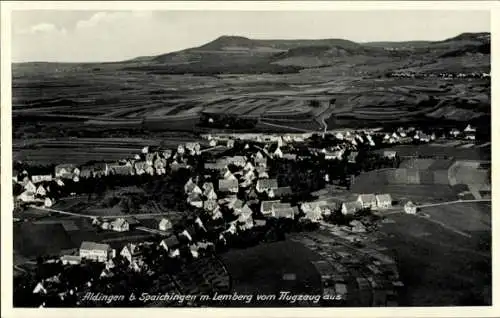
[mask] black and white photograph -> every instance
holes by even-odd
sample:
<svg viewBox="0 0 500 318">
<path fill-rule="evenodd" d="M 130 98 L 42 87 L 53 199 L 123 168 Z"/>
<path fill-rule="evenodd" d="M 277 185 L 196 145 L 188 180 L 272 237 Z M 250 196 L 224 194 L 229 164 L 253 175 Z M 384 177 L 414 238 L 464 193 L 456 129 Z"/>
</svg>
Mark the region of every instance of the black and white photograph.
<svg viewBox="0 0 500 318">
<path fill-rule="evenodd" d="M 1 187 L 12 188 L 11 211 L 1 211 L 12 216 L 12 264 L 1 264 L 12 268 L 12 304 L 13 308 L 163 307 L 263 308 L 472 307 L 493 307 L 492 256 L 491 12 L 489 8 L 469 10 L 440 9 L 358 10 L 261 10 L 217 10 L 121 9 L 117 2 L 116 9 L 27 9 L 10 11 L 11 129 L 11 180 Z"/>
</svg>

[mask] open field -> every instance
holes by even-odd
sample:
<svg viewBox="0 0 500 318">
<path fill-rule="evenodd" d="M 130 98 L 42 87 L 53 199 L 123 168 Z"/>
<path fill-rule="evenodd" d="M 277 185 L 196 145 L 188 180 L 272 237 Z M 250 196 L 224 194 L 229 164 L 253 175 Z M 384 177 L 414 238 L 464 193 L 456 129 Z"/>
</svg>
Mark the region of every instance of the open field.
<svg viewBox="0 0 500 318">
<path fill-rule="evenodd" d="M 232 285 L 233 290 L 239 293 L 248 294 L 274 294 L 283 289 L 292 289 L 294 293 L 311 294 L 317 294 L 321 287 L 320 278 L 311 261 L 321 259 L 318 255 L 299 243 L 288 240 L 280 242 L 261 244 L 257 246 L 242 250 L 232 250 L 225 254 L 221 257 L 231 277 Z M 286 273 L 294 273 L 296 276 L 296 280 L 291 287 L 283 281 L 282 276 Z M 262 302 L 254 305 L 259 306 L 270 307 L 284 304 L 277 300 L 273 302 Z M 303 286 L 307 283 L 310 287 Z"/>
<path fill-rule="evenodd" d="M 431 100 L 429 96 L 437 96 L 430 89 L 449 84 L 436 79 L 420 79 L 404 80 L 384 79 L 375 82 L 371 79 L 360 77 L 341 77 L 324 74 L 323 84 L 346 86 L 344 91 L 332 92 L 323 89 L 311 91 L 303 87 L 292 87 L 289 76 L 274 75 L 276 82 L 265 88 L 247 83 L 244 75 L 236 79 L 242 83 L 229 92 L 211 93 L 203 87 L 190 88 L 188 81 L 190 77 L 159 75 L 147 82 L 148 75 L 141 72 L 126 74 L 113 70 L 108 74 L 103 70 L 92 77 L 100 79 L 77 89 L 71 82 L 77 77 L 52 77 L 51 73 L 33 74 L 46 82 L 44 88 L 34 77 L 33 82 L 26 78 L 21 88 L 14 85 L 13 92 L 14 96 L 13 113 L 15 136 L 28 128 L 15 125 L 16 121 L 30 122 L 35 121 L 40 125 L 56 126 L 69 120 L 79 123 L 80 129 L 92 131 L 105 128 L 109 130 L 143 129 L 157 131 L 196 131 L 201 114 L 241 116 L 247 116 L 268 121 L 288 120 L 292 128 L 304 121 L 314 124 L 324 111 L 323 107 L 310 106 L 310 101 L 326 103 L 330 100 L 336 100 L 335 109 L 326 121 L 331 129 L 340 123 L 359 122 L 378 123 L 381 119 L 387 122 L 421 120 L 427 115 L 435 117 L 435 112 L 440 109 L 449 109 L 438 116 L 446 117 L 448 112 L 453 120 L 463 121 L 489 114 L 489 105 L 474 110 L 463 108 L 458 112 L 454 109 L 461 106 L 452 100 L 466 84 L 472 87 L 466 91 L 469 95 L 460 98 L 475 100 L 485 94 L 487 82 L 481 81 L 477 82 L 479 92 L 474 89 L 476 83 L 453 84 L 438 95 L 437 100 Z M 197 81 L 203 80 L 217 87 L 224 87 L 228 85 L 225 78 L 203 77 Z M 164 90 L 146 87 L 158 85 L 155 81 L 163 85 L 178 86 L 178 91 Z M 122 76 L 134 78 L 143 85 L 130 86 L 128 81 L 123 81 Z M 31 94 L 30 90 L 37 91 L 43 89 L 45 98 L 41 99 Z M 104 83 L 115 77 L 116 81 L 111 86 Z M 83 79 L 90 74 L 82 71 L 79 75 Z M 45 129 L 44 135 L 50 136 L 55 133 Z M 303 73 L 303 80 L 307 81 L 309 74 Z M 405 82 L 413 84 L 409 89 Z M 15 75 L 14 82 L 21 79 Z M 285 86 L 287 90 L 281 91 Z"/>
<path fill-rule="evenodd" d="M 443 146 L 436 144 L 426 144 L 422 145 L 398 145 L 381 149 L 380 152 L 387 150 L 396 151 L 401 158 L 420 156 L 439 158 L 445 158 L 443 157 L 453 158 L 457 160 L 491 160 L 491 147 L 474 147 L 468 148 L 450 147 L 445 145 Z"/>
<path fill-rule="evenodd" d="M 438 206 L 434 207 L 422 208 L 422 212 L 430 216 L 431 218 L 449 225 L 459 230 L 470 232 L 478 232 L 491 230 L 491 203 L 465 203 L 461 204 L 454 204 Z"/>
<path fill-rule="evenodd" d="M 471 237 L 464 237 L 449 230 L 422 217 L 404 214 L 395 214 L 387 216 L 395 222 L 383 225 L 381 230 L 383 234 L 380 242 L 393 249 L 397 257 L 401 278 L 405 284 L 404 305 L 419 306 L 468 305 L 491 305 L 491 229 L 486 226 L 475 227 Z M 483 212 L 475 210 L 447 213 L 445 209 L 439 212 L 446 224 L 459 226 L 464 221 L 477 225 L 477 213 L 482 214 Z M 432 217 L 438 216 L 431 211 Z M 453 207 L 458 210 L 464 207 Z"/>
<path fill-rule="evenodd" d="M 178 144 L 183 143 L 197 141 L 203 146 L 208 146 L 208 141 L 195 137 L 180 137 L 150 138 L 152 139 L 140 138 L 68 138 L 46 139 L 13 140 L 13 160 L 21 161 L 37 165 L 47 165 L 55 163 L 67 163 L 82 164 L 92 160 L 110 162 L 131 157 L 140 152 L 144 146 L 154 146 L 166 148 L 176 148 Z"/>
</svg>

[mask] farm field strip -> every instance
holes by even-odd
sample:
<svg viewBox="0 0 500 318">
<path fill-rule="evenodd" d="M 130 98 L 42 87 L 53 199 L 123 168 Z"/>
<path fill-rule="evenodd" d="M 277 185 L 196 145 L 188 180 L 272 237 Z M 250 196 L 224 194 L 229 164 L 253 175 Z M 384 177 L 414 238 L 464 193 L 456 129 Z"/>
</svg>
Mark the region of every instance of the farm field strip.
<svg viewBox="0 0 500 318">
<path fill-rule="evenodd" d="M 491 229 L 491 208 L 481 203 L 461 203 L 457 204 L 453 204 L 442 206 L 425 208 L 422 210 L 432 218 L 447 224 L 463 231 L 483 231 Z"/>
</svg>

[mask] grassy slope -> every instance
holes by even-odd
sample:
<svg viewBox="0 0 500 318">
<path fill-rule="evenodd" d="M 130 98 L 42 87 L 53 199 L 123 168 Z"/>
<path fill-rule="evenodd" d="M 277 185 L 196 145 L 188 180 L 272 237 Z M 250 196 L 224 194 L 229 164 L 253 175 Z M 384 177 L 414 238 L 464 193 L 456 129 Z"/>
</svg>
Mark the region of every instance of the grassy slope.
<svg viewBox="0 0 500 318">
<path fill-rule="evenodd" d="M 308 293 L 315 294 L 320 286 L 320 278 L 311 262 L 312 260 L 316 260 L 319 256 L 299 243 L 288 241 L 284 241 L 275 243 L 263 244 L 244 250 L 232 250 L 222 256 L 222 258 L 232 279 L 233 288 L 237 293 L 256 294 L 271 294 L 278 293 L 283 283 L 282 276 L 285 273 L 296 273 L 297 285 L 308 282 L 313 289 L 296 286 L 295 293 Z M 260 304 L 266 306 L 271 306 L 279 304 L 273 303 Z"/>
<path fill-rule="evenodd" d="M 382 231 L 389 235 L 381 240 L 388 246 L 393 249 L 398 257 L 401 276 L 406 285 L 405 301 L 406 305 L 417 306 L 480 305 L 491 305 L 491 231 L 474 232 L 472 238 L 465 238 L 443 229 L 443 228 L 426 220 L 408 215 L 394 215 L 390 217 L 397 223 L 384 225 Z"/>
</svg>

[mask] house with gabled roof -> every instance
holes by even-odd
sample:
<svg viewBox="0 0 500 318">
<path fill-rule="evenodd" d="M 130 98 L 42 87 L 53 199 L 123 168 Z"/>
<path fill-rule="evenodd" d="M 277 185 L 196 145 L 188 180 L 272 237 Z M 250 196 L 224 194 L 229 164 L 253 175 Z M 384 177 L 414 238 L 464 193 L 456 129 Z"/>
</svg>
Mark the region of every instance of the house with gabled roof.
<svg viewBox="0 0 500 318">
<path fill-rule="evenodd" d="M 416 214 L 417 210 L 417 207 L 413 202 L 409 201 L 404 205 L 404 211 L 409 214 Z"/>
<path fill-rule="evenodd" d="M 318 211 L 323 215 L 330 215 L 335 209 L 337 205 L 335 202 L 329 202 L 325 200 L 316 200 L 318 201 L 306 202 L 302 203 L 300 207 L 302 211 L 306 214 L 314 211 Z"/>
<path fill-rule="evenodd" d="M 172 229 L 173 225 L 172 225 L 171 221 L 165 218 L 162 218 L 158 226 L 159 230 L 163 231 L 167 231 Z"/>
<path fill-rule="evenodd" d="M 35 196 L 36 195 L 32 192 L 25 191 L 16 197 L 16 200 L 24 202 L 32 202 L 36 201 Z"/>
<path fill-rule="evenodd" d="M 246 180 L 251 181 L 255 179 L 256 177 L 254 171 L 255 170 L 248 170 L 244 173 L 243 178 Z"/>
<path fill-rule="evenodd" d="M 191 241 L 192 243 L 193 239 L 191 235 L 192 232 L 194 232 L 194 230 L 187 231 L 189 230 L 186 229 L 184 230 L 180 233 L 179 232 L 179 236 L 185 237 L 190 243 Z"/>
<path fill-rule="evenodd" d="M 356 151 L 351 151 L 349 155 L 348 156 L 348 162 L 353 163 L 355 163 L 358 155 L 358 152 Z"/>
<path fill-rule="evenodd" d="M 306 211 L 305 214 L 304 218 L 314 223 L 316 223 L 323 219 L 323 215 L 320 207 L 318 205 L 318 207 Z"/>
<path fill-rule="evenodd" d="M 72 255 L 64 255 L 60 257 L 60 259 L 63 265 L 78 265 L 80 264 L 82 259 L 80 256 Z"/>
<path fill-rule="evenodd" d="M 281 202 L 280 200 L 270 200 L 268 201 L 262 201 L 261 204 L 260 212 L 264 215 L 271 215 L 272 213 L 273 204 L 277 204 Z"/>
<path fill-rule="evenodd" d="M 152 166 L 154 162 L 156 154 L 157 153 L 147 153 L 145 156 L 145 161 L 148 165 Z"/>
<path fill-rule="evenodd" d="M 203 193 L 202 189 L 197 185 L 196 185 L 192 188 L 191 193 L 194 193 L 202 195 Z"/>
<path fill-rule="evenodd" d="M 476 132 L 476 128 L 475 127 L 473 128 L 469 123 L 466 128 L 464 130 L 465 133 L 474 133 Z"/>
<path fill-rule="evenodd" d="M 390 194 L 377 194 L 376 196 L 377 208 L 382 209 L 386 209 L 391 207 L 392 205 L 392 198 Z"/>
<path fill-rule="evenodd" d="M 232 157 L 228 157 L 226 158 L 228 163 L 231 164 L 236 165 L 234 166 L 244 167 L 247 161 L 246 157 L 244 156 L 234 156 Z"/>
<path fill-rule="evenodd" d="M 176 236 L 172 235 L 164 239 L 160 242 L 160 247 L 162 247 L 165 251 L 170 252 L 168 251 L 174 250 L 180 245 L 179 241 Z"/>
<path fill-rule="evenodd" d="M 203 202 L 203 206 L 204 210 L 209 212 L 215 210 L 218 205 L 217 201 L 215 200 L 207 200 Z"/>
<path fill-rule="evenodd" d="M 254 224 L 253 219 L 251 215 L 240 214 L 237 220 L 239 229 L 244 231 L 253 228 Z"/>
<path fill-rule="evenodd" d="M 176 153 L 180 155 L 183 155 L 185 153 L 185 149 L 184 145 L 180 144 L 179 144 L 177 148 L 177 152 Z"/>
<path fill-rule="evenodd" d="M 121 164 L 118 163 L 114 164 L 110 164 L 109 169 L 111 175 L 135 175 L 135 171 L 133 167 L 130 165 L 123 165 Z"/>
<path fill-rule="evenodd" d="M 81 168 L 80 175 L 79 177 L 83 179 L 89 179 L 94 177 L 94 171 L 92 166 L 82 166 Z"/>
<path fill-rule="evenodd" d="M 377 207 L 377 203 L 376 196 L 373 194 L 360 194 L 357 199 L 357 201 L 361 203 L 362 207 L 363 208 L 367 208 L 376 209 Z"/>
<path fill-rule="evenodd" d="M 212 186 L 212 188 L 210 189 L 205 190 L 203 194 L 207 199 L 208 200 L 217 200 L 218 197 Z"/>
<path fill-rule="evenodd" d="M 245 164 L 245 165 L 243 169 L 245 171 L 253 171 L 255 168 L 253 164 L 249 161 Z"/>
<path fill-rule="evenodd" d="M 233 198 L 235 199 L 230 200 L 227 205 L 228 208 L 234 210 L 241 209 L 243 207 L 244 203 L 243 201 L 237 198 Z"/>
<path fill-rule="evenodd" d="M 189 142 L 185 144 L 185 148 L 189 151 L 191 155 L 199 155 L 201 151 L 201 147 L 199 143 L 197 142 Z"/>
<path fill-rule="evenodd" d="M 50 208 L 54 203 L 54 199 L 52 199 L 48 197 L 47 196 L 44 200 L 44 206 L 48 208 Z"/>
<path fill-rule="evenodd" d="M 162 175 L 166 173 L 167 163 L 166 159 L 162 158 L 159 155 L 154 162 L 154 167 L 158 175 Z"/>
<path fill-rule="evenodd" d="M 275 190 L 278 188 L 278 184 L 277 179 L 259 179 L 258 181 L 257 179 L 256 189 L 258 192 L 262 192 L 271 190 Z"/>
<path fill-rule="evenodd" d="M 254 158 L 254 162 L 256 166 L 262 167 L 266 167 L 267 165 L 267 158 L 263 155 L 261 151 L 259 151 L 255 154 Z"/>
<path fill-rule="evenodd" d="M 201 208 L 203 207 L 203 202 L 202 198 L 200 194 L 195 192 L 193 192 L 189 194 L 187 198 L 187 202 L 191 205 L 196 207 Z"/>
<path fill-rule="evenodd" d="M 287 203 L 276 203 L 278 204 L 273 204 L 272 208 L 272 212 L 271 216 L 275 218 L 288 218 L 293 219 L 296 213 L 295 209 L 289 204 Z"/>
<path fill-rule="evenodd" d="M 76 167 L 77 168 L 75 164 L 71 164 L 70 163 L 66 164 L 62 164 L 55 166 L 55 172 L 54 174 L 56 178 L 71 179 L 73 178 Z"/>
<path fill-rule="evenodd" d="M 255 169 L 255 170 L 259 179 L 269 179 L 269 175 L 266 167 L 262 167 L 260 166 Z"/>
<path fill-rule="evenodd" d="M 191 193 L 195 187 L 196 185 L 192 178 L 189 178 L 185 185 L 184 184 L 184 189 L 185 193 Z"/>
<path fill-rule="evenodd" d="M 52 181 L 52 175 L 48 174 L 44 175 L 32 175 L 31 178 L 32 182 L 36 184 L 36 183 L 43 182 L 48 182 Z"/>
<path fill-rule="evenodd" d="M 148 168 L 148 163 L 147 165 L 146 161 L 136 161 L 134 164 L 134 168 L 137 175 L 141 175 L 146 173 L 146 169 Z"/>
<path fill-rule="evenodd" d="M 38 282 L 38 283 L 35 287 L 32 292 L 34 294 L 47 294 L 47 290 L 44 286 L 42 282 Z"/>
<path fill-rule="evenodd" d="M 224 192 L 237 193 L 239 190 L 239 184 L 237 179 L 219 179 L 218 181 L 219 191 Z"/>
<path fill-rule="evenodd" d="M 325 156 L 326 161 L 327 160 L 341 160 L 343 157 L 345 150 L 343 149 L 337 149 L 339 150 L 329 151 L 326 150 L 323 152 Z"/>
<path fill-rule="evenodd" d="M 362 209 L 363 209 L 363 206 L 361 202 L 359 201 L 350 201 L 346 202 L 343 202 L 342 204 L 341 211 L 343 215 L 353 214 L 357 212 Z"/>
<path fill-rule="evenodd" d="M 122 232 L 129 231 L 130 229 L 129 223 L 123 218 L 118 218 L 111 222 L 110 223 L 110 228 L 114 231 L 118 232 Z"/>
<path fill-rule="evenodd" d="M 24 190 L 28 192 L 29 193 L 35 194 L 37 191 L 37 187 L 30 181 L 28 181 L 24 186 Z"/>
<path fill-rule="evenodd" d="M 208 191 L 212 190 L 213 188 L 214 190 L 214 186 L 212 182 L 204 182 L 202 186 L 202 188 L 204 192 L 204 194 Z"/>
<path fill-rule="evenodd" d="M 126 259 L 131 264 L 142 256 L 142 252 L 140 246 L 137 244 L 131 243 L 127 243 L 122 249 L 120 253 L 120 255 Z"/>
<path fill-rule="evenodd" d="M 217 205 L 215 209 L 212 212 L 212 219 L 214 220 L 221 219 L 223 216 L 219 206 Z"/>
<path fill-rule="evenodd" d="M 36 195 L 43 197 L 47 194 L 47 192 L 45 188 L 44 189 L 43 185 L 39 185 L 36 191 Z"/>
<path fill-rule="evenodd" d="M 231 180 L 237 180 L 237 179 L 233 173 L 228 169 L 224 172 L 223 177 L 224 179 Z"/>
<path fill-rule="evenodd" d="M 164 150 L 163 150 L 162 154 L 165 159 L 167 159 L 171 158 L 172 154 L 172 150 L 170 149 L 166 149 Z"/>
<path fill-rule="evenodd" d="M 387 151 L 387 150 L 383 152 L 383 155 L 385 158 L 392 159 L 396 158 L 397 152 L 395 151 Z"/>
<path fill-rule="evenodd" d="M 113 252 L 112 248 L 108 244 L 104 244 L 86 241 L 81 243 L 79 251 L 79 256 L 83 259 L 87 259 L 96 261 L 101 262 L 105 262 L 112 256 Z"/>
<path fill-rule="evenodd" d="M 241 208 L 235 209 L 234 210 L 234 214 L 236 215 L 240 215 L 242 214 L 247 216 L 251 216 L 253 213 L 253 212 L 247 204 L 244 204 Z"/>
</svg>

